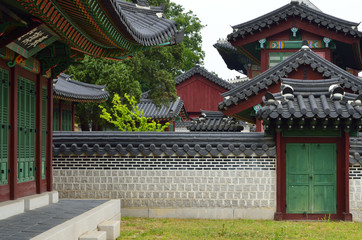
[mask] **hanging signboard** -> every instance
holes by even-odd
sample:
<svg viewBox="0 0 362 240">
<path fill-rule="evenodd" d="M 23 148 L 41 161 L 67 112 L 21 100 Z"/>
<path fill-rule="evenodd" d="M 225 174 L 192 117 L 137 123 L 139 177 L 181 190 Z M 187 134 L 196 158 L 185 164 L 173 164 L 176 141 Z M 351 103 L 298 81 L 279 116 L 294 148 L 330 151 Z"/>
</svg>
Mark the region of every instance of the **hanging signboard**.
<svg viewBox="0 0 362 240">
<path fill-rule="evenodd" d="M 40 27 L 35 28 L 17 39 L 11 43 L 7 45 L 8 48 L 12 50 L 26 58 L 28 58 L 40 51 L 54 42 L 60 38 L 48 28 L 44 25 L 38 26 Z"/>
</svg>

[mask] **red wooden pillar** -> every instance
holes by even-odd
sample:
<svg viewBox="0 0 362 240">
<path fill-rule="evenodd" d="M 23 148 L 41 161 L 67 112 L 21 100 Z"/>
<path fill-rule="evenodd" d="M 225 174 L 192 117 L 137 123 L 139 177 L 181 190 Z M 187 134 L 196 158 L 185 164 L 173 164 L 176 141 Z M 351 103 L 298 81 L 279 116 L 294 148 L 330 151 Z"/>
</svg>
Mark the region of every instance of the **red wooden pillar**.
<svg viewBox="0 0 362 240">
<path fill-rule="evenodd" d="M 41 75 L 37 73 L 36 80 L 36 93 L 35 100 L 36 104 L 35 109 L 36 114 L 35 119 L 35 130 L 36 128 L 35 137 L 35 169 L 36 169 L 35 173 L 36 189 L 36 193 L 41 193 L 41 189 L 42 167 L 42 96 Z"/>
<path fill-rule="evenodd" d="M 75 102 L 72 102 L 72 126 L 71 130 L 74 131 L 75 129 Z"/>
<path fill-rule="evenodd" d="M 344 132 L 343 138 L 344 146 L 344 152 L 343 161 L 344 167 L 343 165 L 344 173 L 344 201 L 345 199 L 344 206 L 344 212 L 341 214 L 343 215 L 342 217 L 344 221 L 352 221 L 352 214 L 350 213 L 349 204 L 349 146 L 350 135 L 348 132 Z"/>
<path fill-rule="evenodd" d="M 9 136 L 9 167 L 10 171 L 9 173 L 10 195 L 11 200 L 17 199 L 17 140 L 18 142 L 17 135 L 17 125 L 18 95 L 17 91 L 18 85 L 18 67 L 17 65 L 10 69 L 10 94 L 9 117 L 9 123 L 10 127 Z"/>
<path fill-rule="evenodd" d="M 282 158 L 281 160 L 282 152 L 282 147 L 281 132 L 276 132 L 276 148 L 277 152 L 276 167 L 276 200 L 277 204 L 276 207 L 276 211 L 274 215 L 274 219 L 277 220 L 282 220 L 283 218 L 283 209 L 282 202 L 283 204 L 282 198 L 283 198 L 281 185 L 283 180 L 282 175 L 282 170 L 283 172 L 282 165 Z"/>
<path fill-rule="evenodd" d="M 264 132 L 263 127 L 262 120 L 257 119 L 256 122 L 256 132 Z"/>
<path fill-rule="evenodd" d="M 53 125 L 53 83 L 52 79 L 48 79 L 47 93 L 48 97 L 47 106 L 47 135 L 47 141 L 46 148 L 47 146 L 46 157 L 46 168 L 47 191 L 52 191 L 52 145 Z"/>
</svg>

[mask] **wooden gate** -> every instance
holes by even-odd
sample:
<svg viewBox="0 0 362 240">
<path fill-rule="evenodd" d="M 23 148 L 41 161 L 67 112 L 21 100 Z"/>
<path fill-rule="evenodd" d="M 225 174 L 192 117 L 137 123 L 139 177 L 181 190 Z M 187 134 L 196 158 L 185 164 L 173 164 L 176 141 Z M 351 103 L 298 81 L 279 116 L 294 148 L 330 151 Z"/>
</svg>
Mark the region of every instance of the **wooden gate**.
<svg viewBox="0 0 362 240">
<path fill-rule="evenodd" d="M 335 214 L 337 209 L 336 204 L 336 144 L 332 143 L 286 143 L 286 213 L 293 213 L 316 214 Z"/>
</svg>

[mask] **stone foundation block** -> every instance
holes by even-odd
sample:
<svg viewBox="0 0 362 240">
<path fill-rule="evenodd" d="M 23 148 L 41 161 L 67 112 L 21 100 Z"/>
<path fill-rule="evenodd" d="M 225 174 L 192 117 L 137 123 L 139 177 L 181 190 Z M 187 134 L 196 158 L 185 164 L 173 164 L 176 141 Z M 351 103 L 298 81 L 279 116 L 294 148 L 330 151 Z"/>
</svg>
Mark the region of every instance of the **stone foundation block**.
<svg viewBox="0 0 362 240">
<path fill-rule="evenodd" d="M 107 239 L 107 235 L 106 232 L 102 231 L 93 231 L 82 235 L 82 236 L 79 237 L 79 240 L 105 240 Z"/>
<path fill-rule="evenodd" d="M 106 232 L 107 238 L 105 239 L 110 240 L 115 240 L 120 234 L 120 221 L 105 221 L 98 225 L 98 230 Z"/>
<path fill-rule="evenodd" d="M 34 195 L 27 197 L 21 198 L 24 199 L 25 207 L 25 211 L 27 211 L 42 207 L 49 205 L 50 199 L 48 192 L 45 192 L 45 193 Z"/>
<path fill-rule="evenodd" d="M 18 199 L 20 200 L 16 200 L 8 201 L 0 203 L 0 220 L 6 219 L 7 218 L 24 212 L 25 211 L 24 206 L 24 199 Z"/>
<path fill-rule="evenodd" d="M 58 191 L 50 191 L 52 192 L 48 192 L 49 196 L 49 204 L 57 203 L 59 200 L 59 196 Z"/>
</svg>

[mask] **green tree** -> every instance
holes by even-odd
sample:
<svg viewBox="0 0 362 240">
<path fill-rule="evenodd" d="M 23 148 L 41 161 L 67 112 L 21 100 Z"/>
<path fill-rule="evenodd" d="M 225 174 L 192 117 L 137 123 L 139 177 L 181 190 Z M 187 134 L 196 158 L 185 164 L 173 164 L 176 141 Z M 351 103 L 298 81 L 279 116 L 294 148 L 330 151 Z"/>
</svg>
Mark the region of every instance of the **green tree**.
<svg viewBox="0 0 362 240">
<path fill-rule="evenodd" d="M 116 92 L 121 96 L 127 93 L 139 100 L 141 92 L 149 91 L 149 96 L 157 105 L 168 103 L 170 99 L 176 99 L 175 77 L 191 68 L 197 63 L 202 63 L 204 58 L 204 53 L 201 48 L 202 44 L 202 38 L 200 32 L 203 27 L 198 17 L 191 11 L 185 13 L 183 7 L 174 3 L 169 0 L 149 0 L 148 3 L 152 6 L 157 6 L 164 5 L 164 12 L 166 18 L 174 20 L 177 24 L 179 30 L 183 29 L 184 33 L 184 39 L 182 43 L 172 46 L 153 48 L 143 52 L 138 52 L 130 59 L 120 62 L 103 59 L 96 59 L 86 56 L 82 61 L 68 69 L 68 74 L 72 75 L 74 79 L 92 84 L 107 85 L 106 89 L 110 92 L 112 99 Z M 77 104 L 76 113 L 83 130 L 88 130 L 88 123 L 92 122 L 92 129 L 97 130 L 101 130 L 106 121 L 99 119 L 100 111 L 97 103 Z M 112 106 L 108 102 L 101 104 L 109 108 Z"/>
<path fill-rule="evenodd" d="M 138 100 L 141 94 L 140 84 L 131 77 L 132 70 L 130 66 L 126 65 L 121 62 L 89 57 L 90 56 L 85 56 L 81 62 L 75 65 L 70 66 L 67 73 L 73 77 L 73 79 L 88 83 L 100 85 L 106 85 L 106 88 L 110 93 L 111 100 L 116 92 L 122 96 L 127 93 L 133 96 Z M 99 118 L 101 111 L 98 107 L 99 103 L 81 103 L 76 105 L 76 113 L 80 123 L 82 130 L 89 130 L 89 123 L 92 123 L 92 130 L 101 130 L 105 123 L 106 122 Z M 110 100 L 102 103 L 102 106 L 111 107 Z"/>
<path fill-rule="evenodd" d="M 130 59 L 123 62 L 132 67 L 134 79 L 141 83 L 142 92 L 150 90 L 149 97 L 158 105 L 162 103 L 167 103 L 170 99 L 175 99 L 177 94 L 175 84 L 175 77 L 184 72 L 192 68 L 197 63 L 202 63 L 204 58 L 204 53 L 202 50 L 202 37 L 200 31 L 204 27 L 197 16 L 191 11 L 185 12 L 183 7 L 168 0 L 149 0 L 148 3 L 152 6 L 157 6 L 164 5 L 164 13 L 166 18 L 174 20 L 176 23 L 179 31 L 184 30 L 184 39 L 182 43 L 169 47 L 155 48 L 142 52 L 138 52 Z"/>
<path fill-rule="evenodd" d="M 102 114 L 99 116 L 104 119 L 108 122 L 112 124 L 120 130 L 123 131 L 164 131 L 169 125 L 169 123 L 162 125 L 149 118 L 143 117 L 143 111 L 140 111 L 138 107 L 134 96 L 131 97 L 125 92 L 124 97 L 125 104 L 122 104 L 121 99 L 118 94 L 115 94 L 112 100 L 113 105 L 110 110 L 110 114 L 103 106 L 99 105 L 100 109 L 102 109 Z"/>
</svg>

